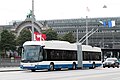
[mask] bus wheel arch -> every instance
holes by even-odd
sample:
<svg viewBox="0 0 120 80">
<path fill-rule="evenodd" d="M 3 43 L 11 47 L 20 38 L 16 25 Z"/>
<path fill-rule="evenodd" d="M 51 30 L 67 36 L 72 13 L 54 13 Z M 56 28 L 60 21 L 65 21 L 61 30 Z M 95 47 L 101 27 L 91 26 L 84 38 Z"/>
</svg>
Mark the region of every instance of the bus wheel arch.
<svg viewBox="0 0 120 80">
<path fill-rule="evenodd" d="M 55 70 L 54 69 L 54 63 L 52 61 L 49 66 L 50 66 L 49 69 L 51 71 Z"/>
</svg>

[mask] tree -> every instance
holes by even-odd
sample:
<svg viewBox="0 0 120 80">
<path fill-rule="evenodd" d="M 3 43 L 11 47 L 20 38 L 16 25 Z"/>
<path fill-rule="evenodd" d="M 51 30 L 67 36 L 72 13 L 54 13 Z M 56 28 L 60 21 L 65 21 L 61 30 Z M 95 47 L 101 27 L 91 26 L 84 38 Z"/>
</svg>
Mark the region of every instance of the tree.
<svg viewBox="0 0 120 80">
<path fill-rule="evenodd" d="M 58 39 L 58 35 L 57 32 L 56 32 L 52 29 L 48 29 L 48 30 L 41 32 L 44 34 L 46 34 L 46 38 L 47 36 L 46 40 L 57 40 Z"/>
<path fill-rule="evenodd" d="M 7 50 L 15 50 L 16 48 L 16 46 L 15 35 L 11 32 L 7 30 L 3 30 L 1 34 L 1 41 L 0 45 L 2 45 L 0 47 L 3 52 L 5 52 Z"/>
<path fill-rule="evenodd" d="M 22 46 L 24 42 L 32 40 L 31 39 L 31 34 L 30 30 L 25 28 L 26 29 L 23 29 L 20 33 L 20 34 L 17 39 L 16 41 L 18 46 Z"/>
<path fill-rule="evenodd" d="M 76 41 L 74 36 L 72 32 L 68 32 L 70 33 L 65 33 L 67 34 L 63 35 L 62 39 L 63 41 L 67 41 L 71 43 L 74 43 Z"/>
</svg>

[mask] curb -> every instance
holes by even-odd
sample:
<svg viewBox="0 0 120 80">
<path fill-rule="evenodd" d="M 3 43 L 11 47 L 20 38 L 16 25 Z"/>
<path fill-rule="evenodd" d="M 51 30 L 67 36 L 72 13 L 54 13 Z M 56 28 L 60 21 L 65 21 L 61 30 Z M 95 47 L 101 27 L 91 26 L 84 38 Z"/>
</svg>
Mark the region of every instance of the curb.
<svg viewBox="0 0 120 80">
<path fill-rule="evenodd" d="M 6 67 L 8 68 L 4 67 L 6 68 L 3 67 L 1 69 L 0 67 L 0 72 L 5 72 L 18 71 L 25 71 L 23 70 L 18 67 Z"/>
<path fill-rule="evenodd" d="M 0 72 L 8 72 L 19 71 L 25 71 L 23 70 L 0 70 Z"/>
</svg>

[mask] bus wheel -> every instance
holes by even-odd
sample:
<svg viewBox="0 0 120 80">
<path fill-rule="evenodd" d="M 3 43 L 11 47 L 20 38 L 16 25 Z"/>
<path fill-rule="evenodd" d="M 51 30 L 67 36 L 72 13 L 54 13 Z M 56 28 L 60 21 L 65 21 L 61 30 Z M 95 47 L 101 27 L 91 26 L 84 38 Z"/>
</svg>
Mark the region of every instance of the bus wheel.
<svg viewBox="0 0 120 80">
<path fill-rule="evenodd" d="M 33 72 L 35 72 L 35 69 L 30 70 Z"/>
<path fill-rule="evenodd" d="M 93 62 L 92 67 L 92 69 L 96 68 L 95 62 Z"/>
<path fill-rule="evenodd" d="M 54 69 L 54 63 L 50 63 L 50 71 L 53 71 Z"/>
<path fill-rule="evenodd" d="M 73 71 L 74 70 L 76 69 L 76 64 L 77 63 L 73 62 L 72 67 Z"/>
</svg>

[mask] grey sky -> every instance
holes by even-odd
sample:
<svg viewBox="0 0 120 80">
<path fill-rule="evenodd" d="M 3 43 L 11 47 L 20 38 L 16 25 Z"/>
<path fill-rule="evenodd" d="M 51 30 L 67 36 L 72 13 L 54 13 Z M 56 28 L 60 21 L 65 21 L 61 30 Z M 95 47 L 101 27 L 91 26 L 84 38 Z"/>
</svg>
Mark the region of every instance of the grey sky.
<svg viewBox="0 0 120 80">
<path fill-rule="evenodd" d="M 120 0 L 34 0 L 35 4 L 34 6 L 35 12 L 34 11 L 37 20 L 41 20 L 58 19 L 63 19 L 80 18 L 85 18 L 87 14 L 88 17 L 119 17 L 120 13 L 120 9 L 119 11 L 120 5 Z M 0 11 L 1 9 L 0 16 L 0 25 L 4 25 L 16 20 L 20 21 L 25 20 L 26 16 L 32 8 L 32 0 L 0 0 Z M 107 5 L 107 8 L 105 9 L 103 9 L 104 4 L 105 5 Z M 89 13 L 86 9 L 87 6 L 89 9 Z"/>
</svg>

